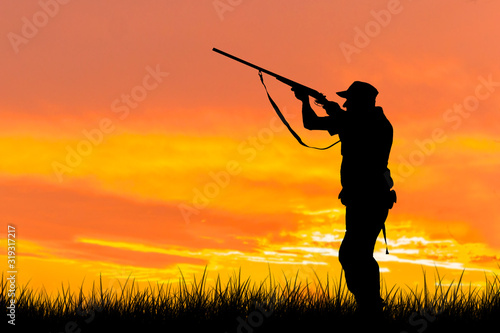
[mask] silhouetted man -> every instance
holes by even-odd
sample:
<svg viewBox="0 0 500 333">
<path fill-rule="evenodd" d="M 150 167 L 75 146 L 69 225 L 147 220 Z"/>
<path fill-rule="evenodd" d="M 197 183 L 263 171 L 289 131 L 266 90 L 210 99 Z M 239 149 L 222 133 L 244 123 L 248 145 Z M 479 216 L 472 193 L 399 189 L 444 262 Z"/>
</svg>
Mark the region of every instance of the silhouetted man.
<svg viewBox="0 0 500 333">
<path fill-rule="evenodd" d="M 390 190 L 393 184 L 387 165 L 393 139 L 393 128 L 380 107 L 375 106 L 375 100 L 378 93 L 377 89 L 365 82 L 355 81 L 348 89 L 336 94 L 346 99 L 343 111 L 336 102 L 329 102 L 323 106 L 329 116 L 323 117 L 317 116 L 310 106 L 309 97 L 297 88 L 293 88 L 296 97 L 303 102 L 302 111 L 304 128 L 311 130 L 326 130 L 332 135 L 338 134 L 341 142 L 341 153 L 343 157 L 340 172 L 342 189 L 338 197 L 346 207 L 346 232 L 339 251 L 339 260 L 345 272 L 347 286 L 355 297 L 359 312 L 367 314 L 378 314 L 382 312 L 383 302 L 380 296 L 380 279 L 379 266 L 373 256 L 375 243 L 388 215 L 388 211 L 396 200 L 394 191 Z"/>
</svg>

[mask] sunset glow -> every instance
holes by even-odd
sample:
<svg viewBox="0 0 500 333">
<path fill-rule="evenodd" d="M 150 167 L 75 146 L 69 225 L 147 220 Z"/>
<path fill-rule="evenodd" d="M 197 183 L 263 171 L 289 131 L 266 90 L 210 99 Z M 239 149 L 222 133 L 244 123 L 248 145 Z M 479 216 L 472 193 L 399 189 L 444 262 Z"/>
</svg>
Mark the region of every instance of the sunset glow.
<svg viewBox="0 0 500 333">
<path fill-rule="evenodd" d="M 459 278 L 465 269 L 464 281 L 480 286 L 486 275 L 500 272 L 500 79 L 498 31 L 499 1 L 485 1 L 294 1 L 71 1 L 63 5 L 55 0 L 3 2 L 1 27 L 2 43 L 0 130 L 0 198 L 2 205 L 1 249 L 7 249 L 6 232 L 8 224 L 16 226 L 18 283 L 54 291 L 64 284 L 89 286 L 102 275 L 110 286 L 130 276 L 141 282 L 177 282 L 181 271 L 188 280 L 207 269 L 211 280 L 218 274 L 225 278 L 241 267 L 242 274 L 260 282 L 271 270 L 279 280 L 284 273 L 313 281 L 314 276 L 340 278 L 338 250 L 343 237 L 345 208 L 337 198 L 340 188 L 340 144 L 323 152 L 299 146 L 274 113 L 255 71 L 211 51 L 214 46 L 319 90 L 338 103 L 344 102 L 334 92 L 346 89 L 355 79 L 372 83 L 380 93 L 377 101 L 394 127 L 394 142 L 389 162 L 398 197 L 386 223 L 390 255 L 385 254 L 384 238 L 380 235 L 374 252 L 386 284 L 403 286 L 421 283 L 424 269 L 432 280 L 436 267 L 448 283 Z M 292 126 L 308 144 L 325 147 L 339 138 L 303 129 L 299 103 L 288 87 L 265 75 L 266 84 Z M 1 251 L 2 271 L 6 271 L 6 250 Z M 318 107 L 314 107 L 319 115 L 327 115 Z"/>
</svg>

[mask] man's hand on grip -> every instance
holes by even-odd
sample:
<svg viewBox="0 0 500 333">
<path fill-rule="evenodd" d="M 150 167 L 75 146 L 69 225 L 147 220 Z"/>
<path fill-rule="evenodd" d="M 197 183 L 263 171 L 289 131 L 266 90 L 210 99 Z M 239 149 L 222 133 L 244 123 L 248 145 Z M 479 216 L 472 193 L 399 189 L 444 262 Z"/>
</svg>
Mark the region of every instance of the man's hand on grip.
<svg viewBox="0 0 500 333">
<path fill-rule="evenodd" d="M 296 98 L 301 101 L 304 102 L 308 101 L 309 100 L 309 96 L 306 92 L 306 90 L 299 86 L 293 86 L 291 90 L 294 92 Z"/>
</svg>

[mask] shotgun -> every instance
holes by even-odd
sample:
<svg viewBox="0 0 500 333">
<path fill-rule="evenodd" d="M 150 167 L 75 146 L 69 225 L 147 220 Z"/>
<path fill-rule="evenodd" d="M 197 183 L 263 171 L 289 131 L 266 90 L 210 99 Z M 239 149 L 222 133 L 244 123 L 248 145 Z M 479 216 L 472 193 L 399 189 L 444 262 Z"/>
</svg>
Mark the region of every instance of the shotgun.
<svg viewBox="0 0 500 333">
<path fill-rule="evenodd" d="M 314 98 L 317 104 L 324 105 L 329 102 L 323 94 L 313 89 L 301 84 L 279 75 L 249 62 L 242 59 L 220 50 L 216 48 L 212 48 L 213 51 L 253 68 L 258 70 L 260 72 L 265 73 L 269 75 L 274 77 L 281 82 L 294 88 L 298 88 L 304 91 L 308 95 Z"/>
</svg>

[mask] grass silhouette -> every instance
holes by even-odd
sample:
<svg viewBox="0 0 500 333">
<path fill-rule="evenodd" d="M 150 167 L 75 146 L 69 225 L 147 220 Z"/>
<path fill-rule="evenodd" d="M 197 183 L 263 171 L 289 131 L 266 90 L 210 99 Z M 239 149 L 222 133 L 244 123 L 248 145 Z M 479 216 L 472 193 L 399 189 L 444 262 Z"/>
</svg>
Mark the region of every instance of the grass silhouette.
<svg viewBox="0 0 500 333">
<path fill-rule="evenodd" d="M 394 286 L 389 289 L 383 283 L 382 296 L 386 302 L 384 317 L 371 320 L 360 318 L 356 315 L 354 299 L 347 289 L 341 273 L 338 281 L 327 276 L 323 281 L 317 275 L 315 281 L 300 281 L 297 274 L 293 277 L 285 277 L 285 284 L 277 283 L 270 271 L 267 278 L 259 284 L 241 278 L 241 269 L 223 285 L 218 275 L 213 285 L 208 286 L 206 266 L 203 275 L 188 284 L 181 271 L 178 284 L 151 284 L 140 290 L 136 281 L 128 278 L 119 290 L 103 290 L 102 276 L 86 295 L 83 291 L 83 283 L 78 291 L 72 291 L 69 286 L 61 288 L 55 296 L 48 295 L 45 290 L 36 292 L 27 285 L 18 289 L 16 296 L 16 328 L 24 327 L 35 332 L 141 332 L 145 331 L 178 332 L 296 332 L 311 331 L 352 332 L 357 330 L 365 332 L 473 332 L 490 331 L 489 327 L 500 327 L 500 277 L 495 274 L 489 277 L 485 275 L 485 287 L 466 286 L 462 283 L 463 271 L 459 280 L 445 286 L 437 268 L 434 288 L 429 288 L 425 270 L 423 286 L 412 289 L 408 285 L 404 288 Z M 7 282 L 1 284 L 0 305 L 5 309 L 8 299 Z M 5 324 L 9 317 L 3 316 Z"/>
</svg>

